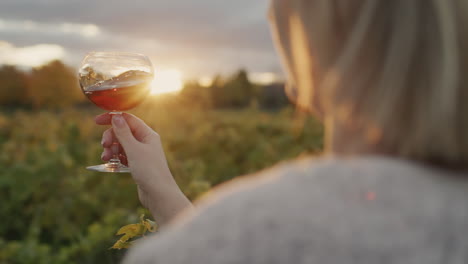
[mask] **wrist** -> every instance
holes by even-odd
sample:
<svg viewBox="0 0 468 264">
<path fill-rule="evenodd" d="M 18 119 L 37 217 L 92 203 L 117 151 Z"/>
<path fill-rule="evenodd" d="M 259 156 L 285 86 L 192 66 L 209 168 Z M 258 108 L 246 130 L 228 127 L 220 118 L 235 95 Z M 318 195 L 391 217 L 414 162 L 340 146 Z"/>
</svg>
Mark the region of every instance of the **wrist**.
<svg viewBox="0 0 468 264">
<path fill-rule="evenodd" d="M 173 219 L 174 217 L 187 208 L 192 207 L 192 204 L 178 187 L 169 191 L 165 191 L 156 193 L 149 197 L 150 201 L 148 204 L 148 209 L 151 213 L 156 222 L 161 226 L 165 225 Z"/>
</svg>

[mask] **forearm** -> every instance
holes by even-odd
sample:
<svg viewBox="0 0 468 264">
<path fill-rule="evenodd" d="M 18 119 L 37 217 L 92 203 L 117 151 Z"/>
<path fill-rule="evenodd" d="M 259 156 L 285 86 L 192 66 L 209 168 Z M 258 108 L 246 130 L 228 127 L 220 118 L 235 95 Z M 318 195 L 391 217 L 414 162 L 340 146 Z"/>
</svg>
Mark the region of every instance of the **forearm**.
<svg viewBox="0 0 468 264">
<path fill-rule="evenodd" d="M 148 208 L 156 222 L 160 226 L 164 226 L 169 223 L 172 219 L 180 213 L 185 210 L 193 210 L 193 206 L 189 199 L 184 195 L 180 189 L 176 185 L 176 187 L 167 188 L 164 192 L 156 193 L 148 197 L 152 200 L 148 202 Z"/>
<path fill-rule="evenodd" d="M 125 154 L 134 180 L 138 187 L 138 195 L 140 200 L 144 207 L 148 208 L 159 225 L 164 225 L 171 221 L 175 216 L 185 209 L 193 208 L 190 202 L 177 185 L 169 169 L 159 135 L 148 126 L 141 120 L 131 114 L 115 115 L 106 114 L 96 117 L 96 123 L 103 125 L 109 125 L 112 121 L 113 128 L 103 135 L 102 144 L 104 148 L 108 150 L 106 153 L 110 154 L 110 148 L 115 140 L 115 135 L 125 151 L 120 154 Z M 103 159 L 107 160 L 111 158 L 111 155 L 104 155 Z"/>
</svg>

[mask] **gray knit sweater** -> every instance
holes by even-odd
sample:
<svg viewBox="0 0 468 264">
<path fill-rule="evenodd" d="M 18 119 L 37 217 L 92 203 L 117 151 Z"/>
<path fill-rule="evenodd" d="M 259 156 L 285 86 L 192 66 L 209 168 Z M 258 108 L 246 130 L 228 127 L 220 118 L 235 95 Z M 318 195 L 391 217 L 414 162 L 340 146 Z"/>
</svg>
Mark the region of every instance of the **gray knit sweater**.
<svg viewBox="0 0 468 264">
<path fill-rule="evenodd" d="M 156 235 L 145 239 L 131 250 L 125 259 L 124 263 L 199 264 L 219 263 L 224 264 L 252 263 L 259 264 L 319 263 L 324 264 L 378 263 L 433 264 L 468 263 L 468 175 L 453 175 L 449 172 L 427 167 L 404 161 L 377 157 L 368 157 L 356 159 L 339 159 L 303 160 L 281 165 L 252 177 L 245 177 L 219 189 L 201 203 L 196 215 L 180 217 L 174 224 Z"/>
</svg>

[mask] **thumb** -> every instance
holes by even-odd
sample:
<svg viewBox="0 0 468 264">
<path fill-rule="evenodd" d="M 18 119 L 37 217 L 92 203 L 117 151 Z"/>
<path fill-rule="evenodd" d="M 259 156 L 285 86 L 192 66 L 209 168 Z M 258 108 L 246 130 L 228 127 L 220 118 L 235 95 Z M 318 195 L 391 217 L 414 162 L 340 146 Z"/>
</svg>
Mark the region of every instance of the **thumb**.
<svg viewBox="0 0 468 264">
<path fill-rule="evenodd" d="M 138 142 L 137 141 L 132 133 L 132 132 L 125 119 L 122 115 L 118 114 L 112 116 L 112 122 L 113 130 L 116 136 L 120 143 L 126 151 L 127 151 Z"/>
</svg>

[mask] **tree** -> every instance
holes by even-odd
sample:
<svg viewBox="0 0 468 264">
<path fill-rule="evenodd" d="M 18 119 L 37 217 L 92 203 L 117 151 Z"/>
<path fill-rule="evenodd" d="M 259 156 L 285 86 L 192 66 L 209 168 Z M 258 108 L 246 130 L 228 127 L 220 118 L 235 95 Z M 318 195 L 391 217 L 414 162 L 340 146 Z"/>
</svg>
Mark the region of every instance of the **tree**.
<svg viewBox="0 0 468 264">
<path fill-rule="evenodd" d="M 59 61 L 52 61 L 51 63 L 34 69 L 31 73 L 28 83 L 27 95 L 33 107 L 37 108 L 46 107 L 56 108 L 69 106 L 78 102 L 82 101 L 84 97 L 80 90 L 75 72 Z"/>
<path fill-rule="evenodd" d="M 269 85 L 261 86 L 259 90 L 258 101 L 259 104 L 262 108 L 272 110 L 281 108 L 289 104 L 288 98 L 285 92 L 284 83 L 275 83 Z"/>
<path fill-rule="evenodd" d="M 223 78 L 219 75 L 216 75 L 213 79 L 213 81 L 211 85 L 207 88 L 212 107 L 219 108 L 225 106 L 224 97 L 224 90 L 223 92 L 224 86 L 224 82 Z"/>
<path fill-rule="evenodd" d="M 201 86 L 198 82 L 194 81 L 189 81 L 185 83 L 185 84 L 179 96 L 183 99 L 184 104 L 195 107 L 205 109 L 211 107 L 211 101 L 209 88 Z"/>
<path fill-rule="evenodd" d="M 249 81 L 247 72 L 244 70 L 240 70 L 225 81 L 219 76 L 215 76 L 213 83 L 209 89 L 211 95 L 212 105 L 217 108 L 224 108 L 235 107 L 233 108 L 245 107 L 249 105 L 255 97 L 255 88 L 253 84 Z"/>
<path fill-rule="evenodd" d="M 0 106 L 17 106 L 25 103 L 27 99 L 26 98 L 26 75 L 12 66 L 4 66 L 0 68 Z"/>
<path fill-rule="evenodd" d="M 240 70 L 225 84 L 224 89 L 224 95 L 226 99 L 227 105 L 233 107 L 244 107 L 249 105 L 253 98 L 254 94 L 254 88 L 251 82 L 249 81 L 247 73 L 245 70 Z"/>
</svg>

